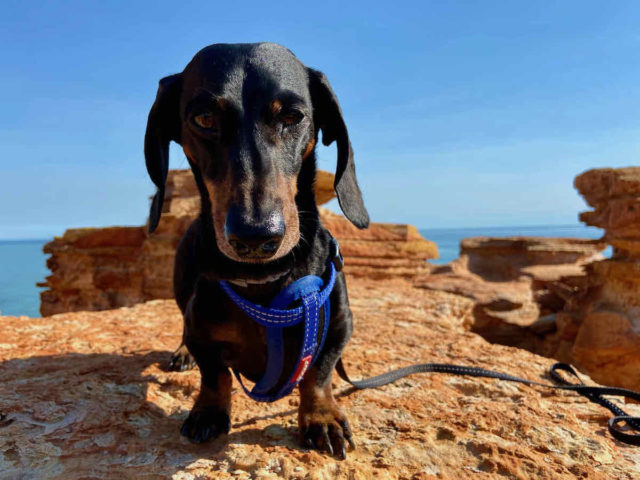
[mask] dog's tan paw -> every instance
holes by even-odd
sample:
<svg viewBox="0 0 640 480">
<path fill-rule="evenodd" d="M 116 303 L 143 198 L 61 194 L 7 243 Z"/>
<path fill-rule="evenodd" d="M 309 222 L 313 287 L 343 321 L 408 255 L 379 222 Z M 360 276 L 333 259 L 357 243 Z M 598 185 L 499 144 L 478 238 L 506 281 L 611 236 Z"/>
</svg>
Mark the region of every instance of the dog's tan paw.
<svg viewBox="0 0 640 480">
<path fill-rule="evenodd" d="M 185 345 L 181 345 L 172 355 L 169 363 L 167 367 L 167 371 L 177 371 L 179 372 L 189 370 L 195 368 L 196 364 L 194 358 L 189 352 Z"/>
<path fill-rule="evenodd" d="M 354 450 L 355 445 L 350 427 L 346 417 L 337 405 L 332 405 L 326 408 L 319 408 L 310 412 L 299 412 L 299 426 L 300 440 L 303 446 L 326 451 L 340 459 L 346 459 L 347 446 Z"/>
</svg>

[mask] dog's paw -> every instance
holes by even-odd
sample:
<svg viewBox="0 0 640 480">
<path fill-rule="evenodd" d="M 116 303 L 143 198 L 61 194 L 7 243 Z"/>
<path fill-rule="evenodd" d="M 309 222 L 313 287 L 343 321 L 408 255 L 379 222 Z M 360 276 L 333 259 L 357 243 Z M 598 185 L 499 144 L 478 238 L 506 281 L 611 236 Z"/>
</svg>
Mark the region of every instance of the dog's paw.
<svg viewBox="0 0 640 480">
<path fill-rule="evenodd" d="M 167 371 L 177 371 L 179 372 L 188 370 L 193 369 L 196 365 L 195 361 L 193 357 L 189 352 L 185 345 L 181 345 L 172 355 L 169 363 L 167 367 Z"/>
<path fill-rule="evenodd" d="M 227 434 L 230 429 L 230 419 L 228 413 L 215 409 L 210 408 L 202 410 L 191 411 L 188 417 L 184 422 L 181 428 L 181 434 L 189 439 L 194 443 L 202 443 L 213 439 L 223 434 Z"/>
<path fill-rule="evenodd" d="M 320 409 L 312 412 L 302 413 L 299 416 L 299 425 L 300 439 L 303 446 L 309 448 L 313 448 L 326 451 L 340 459 L 346 459 L 347 445 L 352 449 L 355 449 L 355 445 L 350 427 L 346 417 L 335 404 L 332 408 L 326 409 Z"/>
</svg>

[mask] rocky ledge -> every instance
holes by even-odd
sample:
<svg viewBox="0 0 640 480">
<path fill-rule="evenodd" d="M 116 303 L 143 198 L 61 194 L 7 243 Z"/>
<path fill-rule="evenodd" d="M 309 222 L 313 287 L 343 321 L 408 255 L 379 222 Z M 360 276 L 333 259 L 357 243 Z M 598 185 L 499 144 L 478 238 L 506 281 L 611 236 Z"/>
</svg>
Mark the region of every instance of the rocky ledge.
<svg viewBox="0 0 640 480">
<path fill-rule="evenodd" d="M 47 287 L 41 294 L 41 314 L 45 316 L 69 311 L 100 310 L 134 305 L 148 300 L 173 298 L 172 280 L 175 251 L 181 238 L 200 210 L 200 198 L 190 170 L 171 170 L 168 175 L 162 219 L 155 233 L 147 236 L 146 226 L 71 229 L 45 245 L 44 252 L 51 255 L 46 262 L 51 274 L 38 286 Z M 343 255 L 349 259 L 347 270 L 351 275 L 381 278 L 396 276 L 408 278 L 429 272 L 429 267 L 425 260 L 438 257 L 438 249 L 434 243 L 423 238 L 413 226 L 387 223 L 372 223 L 368 230 L 359 230 L 342 216 L 321 207 L 320 214 L 322 222 L 340 242 Z M 328 172 L 318 171 L 315 187 L 316 200 L 320 206 L 335 197 L 333 189 L 334 175 Z"/>
<path fill-rule="evenodd" d="M 576 177 L 575 186 L 593 210 L 581 213 L 580 218 L 584 223 L 605 229 L 604 240 L 613 247 L 613 256 L 609 259 L 592 263 L 586 267 L 587 283 L 574 293 L 557 320 L 558 331 L 553 340 L 555 349 L 549 353 L 558 358 L 565 358 L 577 364 L 599 381 L 633 389 L 640 389 L 640 166 L 616 169 L 592 169 Z"/>
<path fill-rule="evenodd" d="M 527 349 L 540 354 L 544 349 L 547 334 L 554 331 L 556 314 L 565 307 L 567 295 L 572 294 L 576 284 L 585 283 L 585 266 L 594 261 L 603 259 L 602 252 L 606 246 L 603 241 L 571 238 L 519 237 L 474 237 L 465 239 L 461 242 L 460 257 L 447 265 L 434 268 L 430 275 L 421 278 L 415 282 L 416 286 L 432 290 L 444 291 L 463 296 L 474 301 L 473 316 L 468 328 L 492 342 Z"/>
<path fill-rule="evenodd" d="M 62 313 L 42 320 L 0 316 L 0 477 L 11 479 L 36 478 L 78 479 L 167 478 L 405 479 L 466 478 L 546 478 L 633 479 L 640 470 L 640 450 L 617 443 L 606 432 L 608 412 L 578 396 L 492 380 L 432 374 L 415 376 L 376 390 L 353 392 L 342 381 L 334 380 L 339 402 L 348 413 L 356 436 L 357 449 L 341 462 L 297 445 L 296 422 L 297 394 L 269 405 L 253 403 L 235 387 L 231 434 L 205 445 L 193 445 L 179 435 L 180 426 L 192 404 L 200 382 L 198 372 L 168 373 L 163 368 L 180 339 L 182 321 L 173 300 L 156 300 L 133 307 L 101 312 Z M 489 343 L 463 326 L 471 321 L 474 301 L 455 294 L 415 287 L 397 277 L 379 281 L 349 277 L 350 295 L 357 328 L 344 356 L 348 371 L 356 378 L 419 361 L 452 362 L 495 369 L 541 381 L 552 361 L 525 351 Z M 639 405 L 626 405 L 627 410 L 640 414 Z"/>
</svg>

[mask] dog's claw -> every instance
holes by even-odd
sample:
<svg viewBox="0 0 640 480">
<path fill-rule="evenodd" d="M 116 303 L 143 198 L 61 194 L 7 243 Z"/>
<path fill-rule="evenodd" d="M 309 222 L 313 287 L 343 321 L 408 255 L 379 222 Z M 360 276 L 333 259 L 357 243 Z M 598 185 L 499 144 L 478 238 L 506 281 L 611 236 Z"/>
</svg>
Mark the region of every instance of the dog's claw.
<svg viewBox="0 0 640 480">
<path fill-rule="evenodd" d="M 321 420 L 314 421 L 313 414 L 311 414 L 306 419 L 309 423 L 301 428 L 301 444 L 307 448 L 314 449 L 327 452 L 331 455 L 341 460 L 347 459 L 347 445 L 353 449 L 355 448 L 350 428 L 346 419 L 338 417 L 332 421 L 323 416 Z M 340 417 L 343 414 L 339 413 Z"/>
<path fill-rule="evenodd" d="M 201 410 L 199 411 L 192 411 L 184 422 L 181 428 L 181 434 L 197 444 L 208 441 L 229 432 L 230 426 L 230 421 L 229 417 L 226 413 L 215 410 Z"/>
<path fill-rule="evenodd" d="M 322 431 L 321 436 L 324 448 L 328 451 L 329 454 L 333 456 L 334 452 L 334 450 L 329 437 L 328 430 L 326 425 L 322 425 Z"/>
<path fill-rule="evenodd" d="M 340 460 L 345 460 L 346 458 L 346 450 L 345 446 L 342 446 L 340 450 L 338 455 L 337 455 Z"/>
<path fill-rule="evenodd" d="M 180 372 L 192 369 L 196 366 L 195 361 L 184 345 L 182 345 L 173 353 L 167 368 L 169 372 L 170 371 L 175 371 Z"/>
<path fill-rule="evenodd" d="M 352 437 L 350 436 L 346 438 L 346 439 L 349 444 L 351 450 L 355 450 L 356 449 L 356 445 Z"/>
<path fill-rule="evenodd" d="M 342 430 L 342 433 L 344 438 L 347 442 L 348 443 L 351 450 L 355 450 L 356 449 L 356 445 L 353 439 L 353 435 L 347 420 L 346 419 L 339 421 L 340 426 Z"/>
</svg>

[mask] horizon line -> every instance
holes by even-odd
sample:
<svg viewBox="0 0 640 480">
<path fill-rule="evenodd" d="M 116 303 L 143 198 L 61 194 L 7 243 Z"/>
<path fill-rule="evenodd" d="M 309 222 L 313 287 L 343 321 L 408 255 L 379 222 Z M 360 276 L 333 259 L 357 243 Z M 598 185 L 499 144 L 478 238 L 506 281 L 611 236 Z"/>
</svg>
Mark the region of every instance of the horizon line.
<svg viewBox="0 0 640 480">
<path fill-rule="evenodd" d="M 419 231 L 436 231 L 459 230 L 467 230 L 490 229 L 494 230 L 503 229 L 526 228 L 547 228 L 570 227 L 579 227 L 599 229 L 603 229 L 579 223 L 568 224 L 564 223 L 562 224 L 527 224 L 509 225 L 497 226 L 493 225 L 489 226 L 472 226 L 450 227 L 415 227 Z M 0 243 L 22 243 L 33 242 L 50 241 L 58 235 L 48 237 L 13 238 L 4 238 L 0 237 Z M 381 223 L 394 223 L 392 222 L 378 222 Z"/>
</svg>

